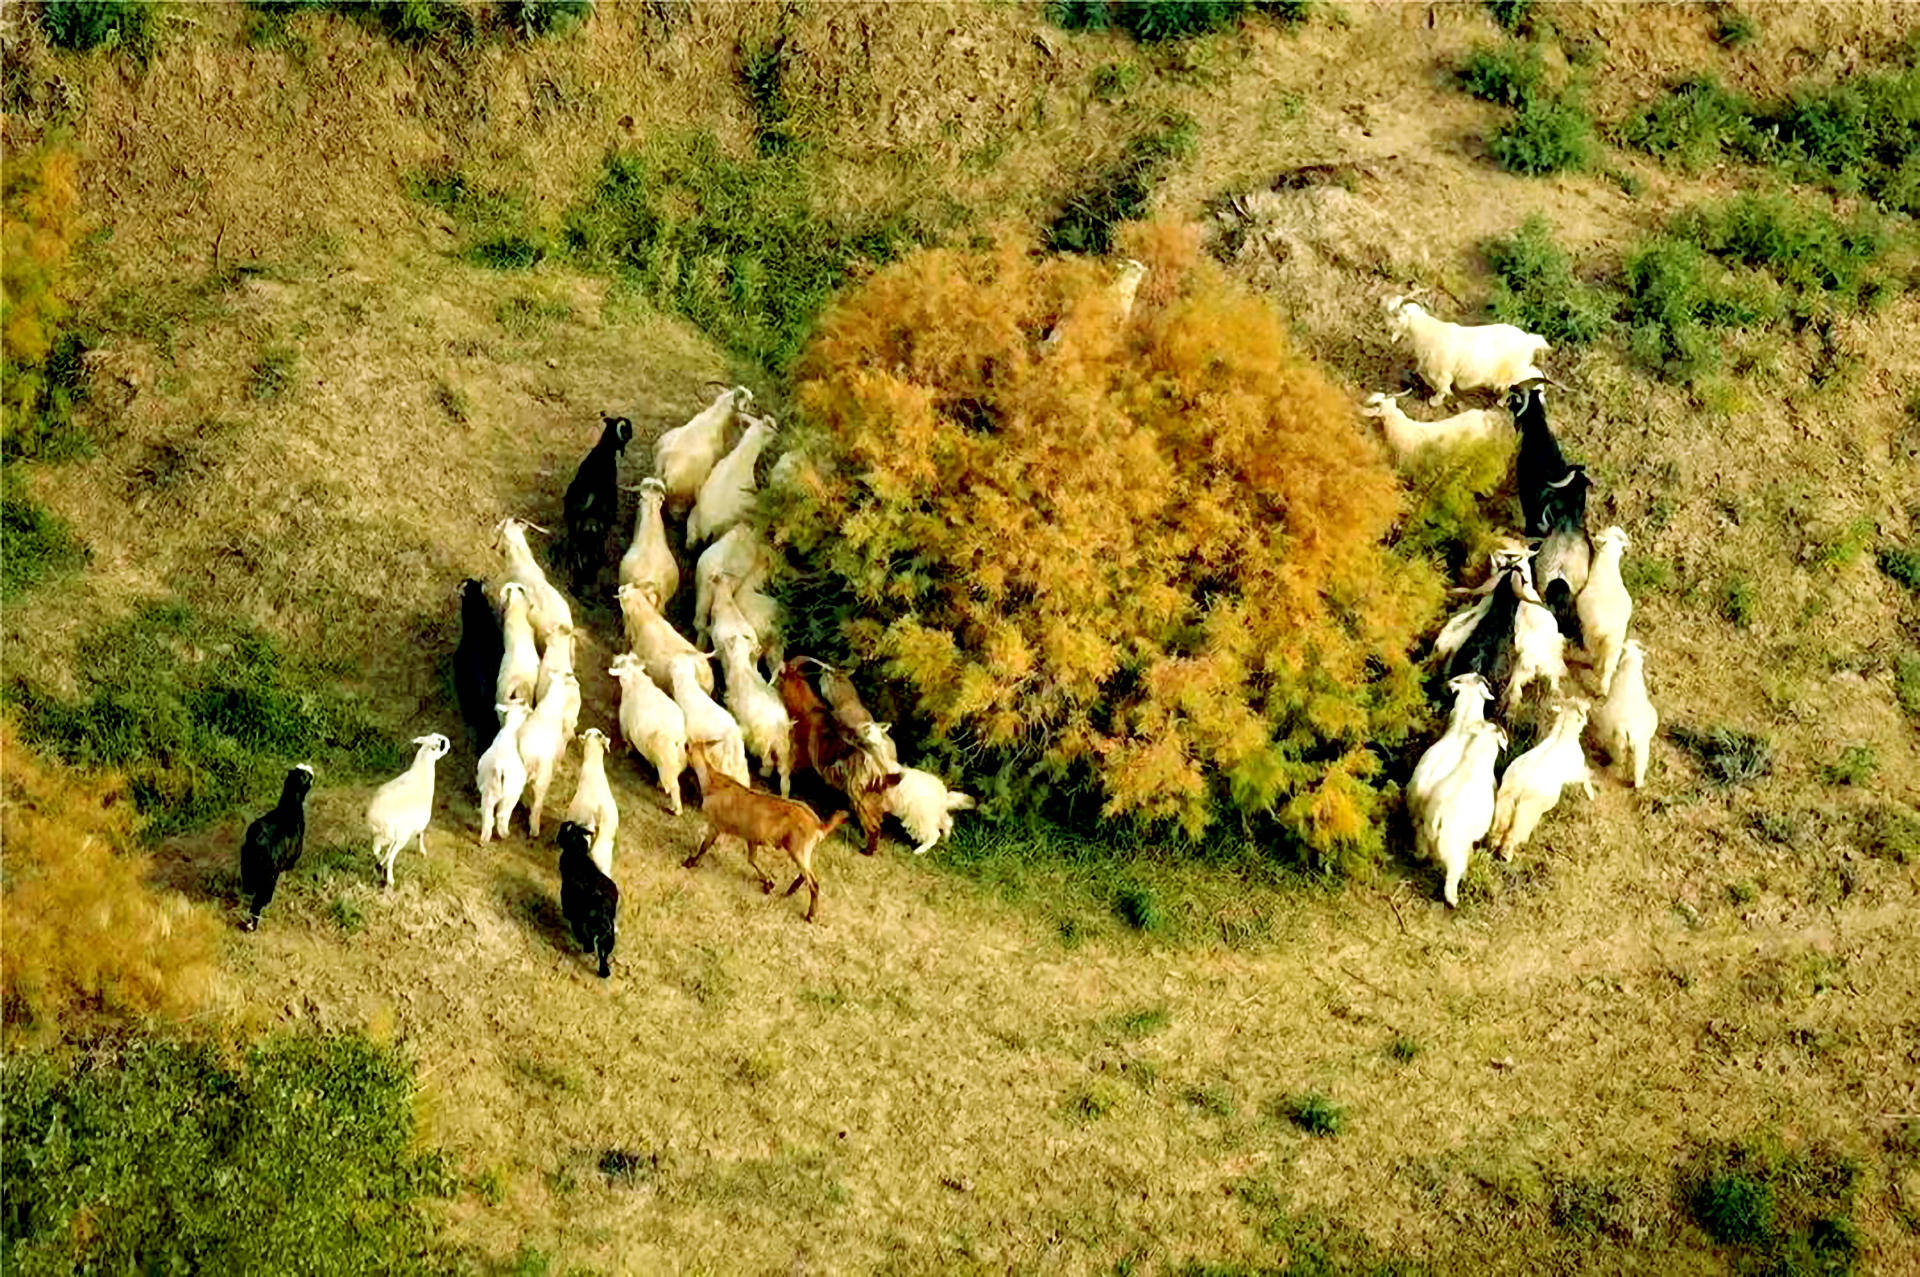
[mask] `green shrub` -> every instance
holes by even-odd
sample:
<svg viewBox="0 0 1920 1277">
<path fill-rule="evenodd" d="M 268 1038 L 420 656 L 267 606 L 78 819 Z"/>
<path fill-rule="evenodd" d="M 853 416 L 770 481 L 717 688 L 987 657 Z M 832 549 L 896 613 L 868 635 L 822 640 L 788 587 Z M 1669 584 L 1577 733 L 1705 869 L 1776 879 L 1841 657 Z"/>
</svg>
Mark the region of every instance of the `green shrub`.
<svg viewBox="0 0 1920 1277">
<path fill-rule="evenodd" d="M 471 182 L 460 168 L 442 164 L 413 171 L 404 178 L 403 186 L 408 196 L 444 210 L 450 217 L 461 237 L 456 256 L 473 264 L 500 270 L 529 269 L 545 258 L 549 249 L 549 235 L 535 224 L 523 198 L 503 188 L 481 186 Z"/>
<path fill-rule="evenodd" d="M 0 469 L 0 601 L 11 602 L 41 582 L 84 566 L 89 556 L 86 547 L 78 541 L 65 521 L 47 511 L 24 490 L 14 465 Z"/>
<path fill-rule="evenodd" d="M 1539 46 L 1529 43 L 1510 43 L 1502 45 L 1480 46 L 1470 51 L 1456 70 L 1456 78 L 1462 89 L 1477 98 L 1506 106 L 1521 107 L 1543 95 L 1547 89 L 1546 68 Z"/>
<path fill-rule="evenodd" d="M 1920 216 L 1920 65 L 1897 72 L 1859 75 L 1828 86 L 1796 90 L 1789 99 L 1753 116 L 1754 134 L 1767 140 L 1762 154 L 1799 174 L 1824 180 L 1843 192 L 1860 191 L 1890 210 Z"/>
<path fill-rule="evenodd" d="M 1693 172 L 1719 160 L 1729 151 L 1741 152 L 1754 144 L 1746 101 L 1725 89 L 1717 80 L 1710 77 L 1685 81 L 1626 121 L 1616 133 L 1622 143 Z"/>
<path fill-rule="evenodd" d="M 1905 546 L 1890 544 L 1882 547 L 1876 557 L 1881 572 L 1910 591 L 1920 592 L 1920 539 Z"/>
<path fill-rule="evenodd" d="M 1869 784 L 1878 771 L 1879 763 L 1877 752 L 1871 745 L 1857 744 L 1845 747 L 1836 760 L 1823 769 L 1823 778 L 1828 784 L 1858 786 Z"/>
<path fill-rule="evenodd" d="M 1771 774 L 1773 762 L 1771 741 L 1764 736 L 1722 726 L 1700 729 L 1677 726 L 1669 731 L 1675 742 L 1695 756 L 1710 781 L 1725 786 L 1750 783 Z"/>
<path fill-rule="evenodd" d="M 83 637 L 74 654 L 77 698 L 62 700 L 43 685 L 18 677 L 5 689 L 27 739 L 38 747 L 76 766 L 119 768 L 155 837 L 197 828 L 249 798 L 277 792 L 285 767 L 298 760 L 333 766 L 346 774 L 397 771 L 405 760 L 359 704 L 335 687 L 335 677 L 280 653 L 267 637 L 238 625 L 201 616 L 178 602 L 161 602 Z"/>
<path fill-rule="evenodd" d="M 1310 18 L 1313 0 L 1252 0 L 1251 7 L 1274 22 L 1285 27 L 1296 27 L 1306 24 Z"/>
<path fill-rule="evenodd" d="M 46 0 L 41 9 L 41 21 L 51 43 L 60 48 L 81 51 L 102 47 L 125 49 L 139 59 L 151 53 L 154 37 L 154 9 L 149 0 Z"/>
<path fill-rule="evenodd" d="M 1490 303 L 1495 317 L 1546 337 L 1557 347 L 1582 346 L 1598 339 L 1608 328 L 1610 306 L 1602 294 L 1577 280 L 1569 257 L 1554 243 L 1551 224 L 1538 214 L 1529 217 L 1510 237 L 1488 241 L 1482 248 L 1497 280 Z"/>
<path fill-rule="evenodd" d="M 1092 96 L 1098 101 L 1111 102 L 1122 99 L 1137 86 L 1140 78 L 1139 68 L 1131 62 L 1105 64 L 1097 68 L 1092 78 L 1091 88 Z"/>
<path fill-rule="evenodd" d="M 414 45 L 436 44 L 469 45 L 479 37 L 488 11 L 463 0 L 343 0 L 334 7 L 398 42 Z"/>
<path fill-rule="evenodd" d="M 1115 324 L 1109 268 L 1075 257 L 1044 258 L 1008 239 L 985 251 L 929 250 L 877 273 L 829 314 L 795 377 L 801 474 L 769 504 L 770 533 L 788 550 L 790 615 L 825 618 L 793 641 L 866 668 L 877 698 L 997 812 L 1096 804 L 1107 819 L 1202 832 L 1230 813 L 1264 844 L 1294 849 L 1323 868 L 1367 866 L 1382 852 L 1377 745 L 1403 738 L 1424 709 L 1407 649 L 1438 603 L 1435 574 L 1381 545 L 1400 501 L 1394 482 L 1339 391 L 1290 347 L 1277 316 L 1201 258 L 1197 230 L 1158 225 L 1129 229 L 1123 246 L 1150 268 L 1128 324 Z"/>
<path fill-rule="evenodd" d="M 637 151 L 609 153 L 593 191 L 565 215 L 565 235 L 572 250 L 586 260 L 625 271 L 658 302 L 677 311 L 733 351 L 777 371 L 794 359 L 816 314 L 857 264 L 888 261 L 932 232 L 905 209 L 855 222 L 835 221 L 815 209 L 803 172 L 782 155 L 742 161 L 727 156 L 709 133 L 661 139 Z"/>
<path fill-rule="evenodd" d="M 1722 13 L 1715 29 L 1714 38 L 1717 43 L 1729 49 L 1743 47 L 1757 38 L 1758 28 L 1751 17 L 1737 9 L 1728 9 Z"/>
<path fill-rule="evenodd" d="M 501 9 L 502 19 L 528 39 L 562 35 L 593 15 L 596 0 L 506 0 Z"/>
<path fill-rule="evenodd" d="M 545 243 L 541 237 L 516 231 L 484 235 L 462 250 L 462 257 L 473 264 L 497 270 L 525 270 L 537 265 L 546 255 Z"/>
<path fill-rule="evenodd" d="M 395 1052 L 354 1037 L 279 1037 L 266 1039 L 237 1067 L 212 1046 L 136 1041 L 119 1051 L 90 1054 L 69 1071 L 40 1056 L 9 1055 L 0 1066 L 0 1101 L 8 1134 L 0 1159 L 5 1191 L 5 1266 L 9 1272 L 301 1272 L 319 1274 L 446 1272 L 451 1257 L 437 1249 L 433 1224 L 418 1202 L 426 1194 L 444 1193 L 448 1175 L 438 1155 L 415 1150 L 412 1068 Z"/>
<path fill-rule="evenodd" d="M 1532 0 L 1485 0 L 1485 6 L 1496 25 L 1513 35 L 1525 35 L 1532 29 Z"/>
<path fill-rule="evenodd" d="M 1502 494 L 1511 472 L 1515 443 L 1510 439 L 1493 439 L 1453 448 L 1426 448 L 1402 467 L 1402 480 L 1408 495 L 1407 508 L 1392 538 L 1395 553 L 1432 564 L 1445 579 L 1456 579 L 1484 562 L 1495 543 L 1504 535 L 1497 495 Z"/>
<path fill-rule="evenodd" d="M 1774 316 L 1771 298 L 1753 285 L 1742 286 L 1729 271 L 1691 242 L 1663 237 L 1642 245 L 1627 257 L 1624 274 L 1627 295 L 1623 308 L 1631 352 L 1644 366 L 1668 376 L 1686 378 L 1718 366 L 1721 345 L 1713 330 L 1751 325 Z"/>
<path fill-rule="evenodd" d="M 1837 294 L 1857 307 L 1865 305 L 1886 287 L 1871 269 L 1884 252 L 1887 235 L 1879 219 L 1863 214 L 1844 224 L 1826 212 L 1779 196 L 1748 195 L 1715 205 L 1697 207 L 1677 216 L 1669 225 L 1670 234 L 1690 241 L 1726 263 L 1765 269 L 1796 293 Z"/>
<path fill-rule="evenodd" d="M 1345 1128 L 1346 1116 L 1344 1110 L 1330 1101 L 1324 1094 L 1314 1092 L 1283 1097 L 1275 1106 L 1277 1113 L 1308 1134 L 1321 1137 L 1338 1135 Z"/>
<path fill-rule="evenodd" d="M 1131 138 L 1116 161 L 1096 175 L 1079 194 L 1071 196 L 1047 230 L 1045 244 L 1054 251 L 1105 255 L 1111 251 L 1114 231 L 1121 223 L 1143 217 L 1147 200 L 1165 164 L 1193 153 L 1195 128 L 1192 118 L 1178 113 L 1164 116 L 1153 130 Z"/>
<path fill-rule="evenodd" d="M 1066 30 L 1079 31 L 1103 31 L 1112 28 L 1114 15 L 1107 0 L 1048 0 L 1045 11 L 1048 21 Z"/>
<path fill-rule="evenodd" d="M 1530 97 L 1488 141 L 1491 157 L 1505 170 L 1529 176 L 1540 176 L 1589 167 L 1595 157 L 1596 149 L 1592 117 L 1575 97 Z"/>
</svg>

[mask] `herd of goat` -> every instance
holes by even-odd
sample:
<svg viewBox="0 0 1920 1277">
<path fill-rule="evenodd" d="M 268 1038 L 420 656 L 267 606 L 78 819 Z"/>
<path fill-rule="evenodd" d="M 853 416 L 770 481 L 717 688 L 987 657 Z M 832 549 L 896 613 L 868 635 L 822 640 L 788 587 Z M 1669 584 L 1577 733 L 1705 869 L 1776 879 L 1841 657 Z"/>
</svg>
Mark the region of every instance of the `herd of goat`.
<svg viewBox="0 0 1920 1277">
<path fill-rule="evenodd" d="M 751 392 L 735 386 L 656 443 L 652 475 L 641 482 L 634 534 L 616 569 L 625 647 L 607 671 L 619 684 L 618 738 L 654 769 L 669 812 L 681 814 L 681 776 L 693 770 L 708 833 L 685 865 L 693 868 L 720 837 L 738 838 L 765 892 L 775 885 L 757 859 L 763 849 L 784 853 L 798 871 L 786 894 L 807 885 L 811 922 L 821 894 L 811 854 L 852 813 L 874 854 L 885 815 L 894 815 L 927 852 L 974 801 L 929 772 L 901 765 L 887 724 L 874 721 L 843 672 L 808 657 L 784 657 L 778 604 L 761 590 L 771 566 L 769 548 L 746 518 L 756 491 L 756 468 L 777 427 L 750 412 Z M 1433 318 L 1419 303 L 1396 296 L 1385 302 L 1394 341 L 1406 338 L 1435 406 L 1457 390 L 1489 389 L 1505 395 L 1505 409 L 1471 409 L 1435 422 L 1407 417 L 1394 395 L 1370 395 L 1360 411 L 1378 419 L 1396 457 L 1519 433 L 1514 467 L 1525 536 L 1495 550 L 1488 580 L 1464 593 L 1478 598 L 1444 625 L 1434 646 L 1453 700 L 1447 729 L 1420 757 L 1405 789 L 1419 854 L 1439 862 L 1450 907 L 1473 850 L 1482 841 L 1508 859 L 1570 785 L 1594 794 L 1583 731 L 1640 785 L 1658 718 L 1647 696 L 1642 645 L 1626 636 L 1633 603 L 1620 578 L 1626 535 L 1617 526 L 1588 537 L 1586 468 L 1568 461 L 1546 421 L 1545 339 L 1507 324 L 1462 326 Z M 606 773 L 609 732 L 577 728 L 582 706 L 570 605 L 533 556 L 524 522 L 509 518 L 496 531 L 508 568 L 496 592 L 466 580 L 454 673 L 462 714 L 476 752 L 481 842 L 506 835 L 524 798 L 528 834 L 538 837 L 557 763 L 577 738 L 582 752 L 574 794 L 557 834 L 562 913 L 607 977 L 620 895 L 611 873 L 620 815 Z M 564 494 L 565 533 L 555 557 L 580 597 L 596 588 L 619 514 L 619 459 L 634 435 L 629 419 L 611 416 Z M 397 852 L 424 837 L 434 806 L 434 764 L 452 748 L 445 734 L 418 736 L 412 766 L 374 792 L 366 813 L 383 885 L 391 885 Z M 247 827 L 240 859 L 249 930 L 302 850 L 311 767 L 289 771 L 279 805 Z M 1489 701 L 1510 726 L 1531 709 L 1525 693 L 1544 683 L 1551 726 L 1495 780 L 1508 732 L 1486 716 Z M 686 554 L 703 545 L 692 573 L 691 627 L 703 650 L 667 619 L 683 575 L 668 535 L 668 518 L 684 519 Z M 811 771 L 847 801 L 826 820 L 790 795 L 793 778 Z M 1585 653 L 1599 704 L 1566 693 L 1569 641 Z M 792 453 L 772 465 L 769 484 L 791 480 Z M 1129 296 L 1144 268 L 1129 262 L 1120 286 Z M 754 787 L 748 755 L 757 759 L 770 790 Z M 716 657 L 723 677 L 723 700 L 714 700 Z"/>
</svg>

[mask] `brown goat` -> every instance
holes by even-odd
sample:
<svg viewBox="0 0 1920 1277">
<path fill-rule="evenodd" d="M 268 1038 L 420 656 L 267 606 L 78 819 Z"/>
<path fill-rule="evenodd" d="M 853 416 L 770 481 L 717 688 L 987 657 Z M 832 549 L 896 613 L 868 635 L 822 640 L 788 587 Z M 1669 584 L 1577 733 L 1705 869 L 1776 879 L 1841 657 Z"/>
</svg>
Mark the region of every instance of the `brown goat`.
<svg viewBox="0 0 1920 1277">
<path fill-rule="evenodd" d="M 792 720 L 793 746 L 792 772 L 798 774 L 809 768 L 817 771 L 852 752 L 854 746 L 839 729 L 827 705 L 814 690 L 802 667 L 803 658 L 792 658 L 783 664 L 778 674 L 777 688 L 782 704 Z"/>
<path fill-rule="evenodd" d="M 883 762 L 866 749 L 856 749 L 820 770 L 823 779 L 846 796 L 865 838 L 862 853 L 869 856 L 876 855 L 885 814 L 884 807 L 886 792 L 901 782 L 904 774 L 898 770 L 889 771 Z"/>
<path fill-rule="evenodd" d="M 763 845 L 780 847 L 792 858 L 800 873 L 784 894 L 791 896 L 804 881 L 811 892 L 805 919 L 813 922 L 820 894 L 818 880 L 811 866 L 812 850 L 845 821 L 847 812 L 837 812 L 823 823 L 806 804 L 751 790 L 710 766 L 707 752 L 710 742 L 698 741 L 689 746 L 689 762 L 695 771 L 702 797 L 702 810 L 709 822 L 709 832 L 694 854 L 682 864 L 693 869 L 723 834 L 742 839 L 748 860 L 766 893 L 775 885 L 758 862 L 756 852 Z"/>
</svg>

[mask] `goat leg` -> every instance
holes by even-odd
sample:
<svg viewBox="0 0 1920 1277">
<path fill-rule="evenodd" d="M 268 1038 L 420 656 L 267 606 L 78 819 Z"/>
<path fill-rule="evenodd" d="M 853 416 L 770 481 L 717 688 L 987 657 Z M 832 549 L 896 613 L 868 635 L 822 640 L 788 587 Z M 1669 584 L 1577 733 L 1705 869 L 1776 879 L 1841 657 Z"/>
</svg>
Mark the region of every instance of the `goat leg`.
<svg viewBox="0 0 1920 1277">
<path fill-rule="evenodd" d="M 719 836 L 719 830 L 711 830 L 692 856 L 683 861 L 683 868 L 695 868 Z"/>
</svg>

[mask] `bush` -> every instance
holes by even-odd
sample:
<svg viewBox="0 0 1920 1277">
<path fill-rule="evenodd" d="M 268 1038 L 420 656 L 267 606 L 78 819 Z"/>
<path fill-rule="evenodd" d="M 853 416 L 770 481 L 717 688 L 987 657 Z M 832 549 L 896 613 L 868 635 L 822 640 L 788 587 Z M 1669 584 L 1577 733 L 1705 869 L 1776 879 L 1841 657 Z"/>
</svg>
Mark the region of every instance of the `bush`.
<svg viewBox="0 0 1920 1277">
<path fill-rule="evenodd" d="M 41 21 L 51 43 L 60 48 L 81 51 L 102 47 L 125 49 L 141 60 L 151 53 L 154 34 L 153 6 L 147 0 L 46 0 L 41 9 Z"/>
<path fill-rule="evenodd" d="M 609 153 L 593 191 L 565 215 L 569 246 L 582 257 L 626 271 L 658 302 L 679 312 L 733 351 L 780 371 L 797 356 L 815 314 L 859 264 L 888 261 L 930 233 L 903 210 L 855 222 L 837 222 L 816 210 L 800 170 L 786 156 L 737 161 L 724 154 L 711 134 L 691 134 L 663 140 L 638 151 Z"/>
<path fill-rule="evenodd" d="M 1512 107 L 1521 107 L 1543 94 L 1547 88 L 1545 64 L 1538 46 L 1533 44 L 1510 43 L 1503 45 L 1481 46 L 1469 52 L 1456 70 L 1456 77 L 1462 89 L 1476 98 Z"/>
<path fill-rule="evenodd" d="M 1693 1218 L 1715 1241 L 1746 1253 L 1736 1271 L 1839 1274 L 1851 1273 L 1859 1260 L 1860 1242 L 1852 1217 L 1859 1168 L 1847 1157 L 1821 1147 L 1792 1151 L 1771 1138 L 1759 1137 L 1736 1143 L 1714 1143 L 1703 1148 L 1680 1174 L 1684 1199 Z"/>
<path fill-rule="evenodd" d="M 787 39 L 784 35 L 772 41 L 741 50 L 740 80 L 754 109 L 756 145 L 761 155 L 773 155 L 789 150 L 796 144 L 797 139 L 791 120 L 791 111 L 783 88 L 788 56 Z"/>
<path fill-rule="evenodd" d="M 1505 170 L 1525 175 L 1539 176 L 1589 167 L 1595 155 L 1595 141 L 1592 118 L 1581 103 L 1568 95 L 1559 98 L 1535 97 L 1528 99 L 1516 112 L 1513 118 L 1493 134 L 1489 141 L 1490 156 Z"/>
<path fill-rule="evenodd" d="M 1843 193 L 1862 192 L 1889 210 L 1920 216 L 1920 65 L 1894 73 L 1862 75 L 1824 87 L 1797 90 L 1788 100 L 1754 116 L 1752 123 L 1756 135 L 1768 139 L 1763 154 L 1800 174 L 1825 180 Z"/>
<path fill-rule="evenodd" d="M 6 962 L 0 969 L 0 1012 L 9 1031 L 44 1041 L 155 1016 L 178 1019 L 197 1012 L 214 979 L 216 956 L 213 920 L 177 894 L 148 886 L 149 861 L 135 849 L 136 817 L 116 780 L 80 776 L 46 764 L 19 745 L 13 725 L 0 721 L 0 757 L 7 780 L 0 799 L 7 839 L 5 896 Z"/>
<path fill-rule="evenodd" d="M 1490 304 L 1495 318 L 1543 335 L 1559 348 L 1587 345 L 1607 330 L 1609 305 L 1599 292 L 1581 283 L 1574 275 L 1570 258 L 1554 243 L 1551 224 L 1538 214 L 1529 217 L 1510 237 L 1488 241 L 1482 248 L 1497 279 Z"/>
<path fill-rule="evenodd" d="M 1755 144 L 1746 102 L 1709 77 L 1681 82 L 1666 95 L 1629 119 L 1618 131 L 1618 139 L 1624 144 L 1694 172 L 1721 159 L 1728 150 L 1742 151 Z"/>
<path fill-rule="evenodd" d="M 75 537 L 67 524 L 34 501 L 20 486 L 20 480 L 12 466 L 0 471 L 0 572 L 0 601 L 11 602 L 42 581 L 84 565 L 88 557 L 87 550 Z"/>
<path fill-rule="evenodd" d="M 1066 30 L 1102 31 L 1117 27 L 1143 43 L 1168 42 L 1206 34 L 1232 26 L 1249 7 L 1248 0 L 1051 0 L 1046 7 L 1047 19 Z M 1305 20 L 1305 0 L 1269 0 L 1251 5 L 1258 10 L 1272 12 L 1278 21 L 1294 24 Z"/>
<path fill-rule="evenodd" d="M 1724 262 L 1767 270 L 1795 293 L 1836 294 L 1856 306 L 1865 306 L 1886 287 L 1871 269 L 1886 248 L 1886 234 L 1878 218 L 1862 215 L 1845 224 L 1826 212 L 1777 196 L 1743 195 L 1721 204 L 1697 207 L 1673 219 L 1669 233 L 1692 242 Z"/>
<path fill-rule="evenodd" d="M 1523 35 L 1530 31 L 1532 22 L 1532 0 L 1485 0 L 1485 6 L 1496 25 L 1513 35 Z"/>
<path fill-rule="evenodd" d="M 1402 479 L 1410 495 L 1409 507 L 1392 537 L 1395 553 L 1432 564 L 1444 579 L 1455 580 L 1482 563 L 1505 533 L 1498 516 L 1505 503 L 1499 500 L 1512 469 L 1516 441 L 1511 438 L 1482 441 L 1459 447 L 1425 449 L 1403 467 Z"/>
<path fill-rule="evenodd" d="M 1111 251 L 1114 231 L 1121 224 L 1144 216 L 1146 202 L 1166 162 L 1189 155 L 1194 145 L 1194 121 L 1185 115 L 1173 114 L 1163 117 L 1155 129 L 1134 137 L 1124 148 L 1119 158 L 1094 178 L 1081 193 L 1071 197 L 1047 230 L 1046 247 L 1055 251 L 1105 255 Z"/>
<path fill-rule="evenodd" d="M 1775 300 L 1753 285 L 1744 285 L 1695 245 L 1680 239 L 1661 238 L 1641 246 L 1628 256 L 1624 273 L 1627 296 L 1623 311 L 1633 355 L 1649 369 L 1674 377 L 1689 377 L 1718 365 L 1719 343 L 1712 330 L 1755 324 L 1774 316 Z"/>
<path fill-rule="evenodd" d="M 1770 740 L 1764 736 L 1721 726 L 1705 729 L 1674 727 L 1670 733 L 1675 742 L 1695 756 L 1710 781 L 1723 786 L 1751 783 L 1772 773 L 1772 748 Z"/>
<path fill-rule="evenodd" d="M 8 456 L 55 457 L 83 450 L 84 436 L 78 436 L 72 420 L 73 406 L 84 397 L 83 340 L 73 331 L 61 331 L 68 307 L 62 295 L 70 255 L 83 230 L 78 201 L 76 153 L 66 146 L 50 145 L 9 158 L 0 177 L 0 449 Z"/>
<path fill-rule="evenodd" d="M 1750 626 L 1758 607 L 1756 588 L 1750 577 L 1740 572 L 1730 573 L 1723 579 L 1719 599 L 1719 611 L 1724 619 L 1743 629 Z"/>
<path fill-rule="evenodd" d="M 436 1250 L 433 1224 L 418 1203 L 424 1193 L 443 1193 L 450 1178 L 438 1155 L 415 1149 L 412 1069 L 396 1052 L 356 1037 L 281 1037 L 257 1045 L 238 1066 L 212 1046 L 148 1042 L 89 1057 L 70 1072 L 39 1056 L 13 1056 L 0 1066 L 0 1095 L 8 1136 L 0 1161 L 5 1190 L 5 1266 L 9 1272 L 412 1273 L 448 1271 L 451 1257 Z"/>
<path fill-rule="evenodd" d="M 397 771 L 405 759 L 360 705 L 335 687 L 336 678 L 281 654 L 265 636 L 235 624 L 211 621 L 176 602 L 149 604 L 129 618 L 96 631 L 79 641 L 72 664 L 79 693 L 74 700 L 61 700 L 43 685 L 16 677 L 4 693 L 16 709 L 25 738 L 74 766 L 120 768 L 152 835 L 161 836 L 199 827 L 229 811 L 245 797 L 277 793 L 286 766 L 302 760 L 360 773 Z"/>
<path fill-rule="evenodd" d="M 1106 816 L 1201 831 L 1230 810 L 1328 865 L 1365 864 L 1381 853 L 1376 746 L 1401 739 L 1424 708 L 1406 648 L 1437 605 L 1436 576 L 1381 546 L 1399 504 L 1394 483 L 1339 391 L 1290 347 L 1278 318 L 1201 259 L 1194 230 L 1133 227 L 1126 244 L 1150 268 L 1129 325 L 1113 324 L 1107 270 L 1076 258 L 1041 258 L 1009 239 L 986 251 L 928 250 L 876 275 L 828 315 L 795 376 L 805 464 L 799 482 L 771 502 L 772 532 L 793 558 L 785 590 L 791 616 L 823 618 L 793 645 L 814 641 L 888 679 L 891 717 L 926 725 L 926 747 L 1002 812 L 1094 798 Z"/>
</svg>

